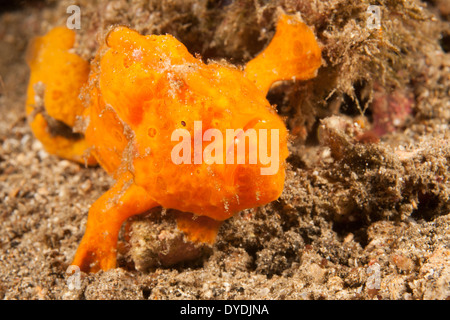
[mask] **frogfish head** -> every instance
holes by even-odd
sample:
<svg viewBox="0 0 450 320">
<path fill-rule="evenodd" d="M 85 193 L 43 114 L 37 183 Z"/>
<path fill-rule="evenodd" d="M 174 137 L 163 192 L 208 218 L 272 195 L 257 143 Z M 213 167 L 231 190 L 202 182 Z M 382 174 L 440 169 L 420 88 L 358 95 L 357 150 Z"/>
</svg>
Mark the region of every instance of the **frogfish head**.
<svg viewBox="0 0 450 320">
<path fill-rule="evenodd" d="M 165 207 L 207 216 L 217 220 L 224 220 L 241 210 L 265 204 L 278 198 L 283 189 L 285 174 L 285 160 L 288 154 L 287 145 L 287 131 L 282 120 L 267 100 L 264 93 L 236 67 L 213 62 L 206 64 L 200 58 L 192 56 L 184 46 L 172 36 L 144 36 L 124 27 L 118 27 L 109 34 L 106 49 L 99 60 L 99 72 L 95 88 L 102 101 L 99 113 L 113 111 L 115 115 L 112 121 L 121 123 L 126 143 L 119 153 L 129 162 L 118 161 L 134 171 L 135 183 L 145 187 L 156 201 Z"/>
</svg>

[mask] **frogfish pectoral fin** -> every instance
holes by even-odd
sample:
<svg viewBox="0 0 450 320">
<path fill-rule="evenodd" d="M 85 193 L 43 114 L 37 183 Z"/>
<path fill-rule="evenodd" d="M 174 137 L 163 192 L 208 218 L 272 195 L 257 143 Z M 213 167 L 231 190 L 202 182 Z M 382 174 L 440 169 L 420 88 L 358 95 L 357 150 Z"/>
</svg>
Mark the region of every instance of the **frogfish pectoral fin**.
<svg viewBox="0 0 450 320">
<path fill-rule="evenodd" d="M 123 222 L 130 217 L 144 212 L 158 205 L 148 194 L 145 189 L 137 185 L 130 179 L 129 175 L 125 175 L 109 190 L 98 199 L 90 208 L 85 233 L 75 255 L 72 265 L 77 265 L 83 272 L 95 272 L 115 268 L 116 264 L 117 246 L 118 235 Z"/>
<path fill-rule="evenodd" d="M 275 35 L 267 47 L 253 59 L 247 63 L 244 71 L 244 75 L 255 83 L 258 88 L 266 94 L 274 82 L 282 80 L 306 80 L 315 77 L 322 60 L 321 55 L 321 50 L 317 42 L 313 32 L 307 25 L 300 21 L 298 17 L 290 15 L 282 15 L 278 22 Z"/>
</svg>

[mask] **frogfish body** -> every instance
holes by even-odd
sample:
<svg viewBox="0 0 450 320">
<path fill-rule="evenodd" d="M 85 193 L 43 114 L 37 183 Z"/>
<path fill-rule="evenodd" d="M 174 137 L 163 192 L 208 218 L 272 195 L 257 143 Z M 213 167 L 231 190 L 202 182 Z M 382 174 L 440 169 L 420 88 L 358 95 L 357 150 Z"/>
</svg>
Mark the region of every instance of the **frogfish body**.
<svg viewBox="0 0 450 320">
<path fill-rule="evenodd" d="M 116 179 L 116 183 L 91 206 L 84 235 L 72 263 L 88 273 L 115 267 L 117 239 L 121 225 L 128 217 L 139 214 L 158 206 L 178 210 L 177 225 L 191 241 L 214 242 L 220 223 L 242 210 L 266 204 L 277 199 L 282 191 L 285 178 L 285 160 L 288 156 L 287 141 L 288 134 L 284 122 L 266 99 L 267 92 L 274 81 L 295 79 L 302 80 L 314 77 L 321 63 L 321 53 L 312 31 L 295 16 L 282 15 L 278 23 L 276 34 L 268 47 L 242 69 L 213 62 L 206 64 L 200 59 L 191 55 L 183 44 L 170 35 L 142 35 L 126 27 L 114 27 L 90 64 L 72 52 L 75 33 L 59 26 L 33 42 L 28 59 L 31 71 L 26 108 L 32 130 L 48 152 L 64 158 L 92 165 L 97 163 Z"/>
</svg>

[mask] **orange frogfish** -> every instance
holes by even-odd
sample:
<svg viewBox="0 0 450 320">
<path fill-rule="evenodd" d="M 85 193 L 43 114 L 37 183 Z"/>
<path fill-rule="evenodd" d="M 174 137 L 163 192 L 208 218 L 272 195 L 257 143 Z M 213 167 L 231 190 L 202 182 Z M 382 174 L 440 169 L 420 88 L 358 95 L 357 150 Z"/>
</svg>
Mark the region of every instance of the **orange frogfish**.
<svg viewBox="0 0 450 320">
<path fill-rule="evenodd" d="M 28 61 L 31 71 L 26 108 L 32 131 L 48 152 L 64 158 L 92 165 L 97 163 L 116 179 L 115 184 L 90 207 L 85 233 L 72 263 L 85 272 L 111 269 L 116 266 L 116 250 L 119 231 L 124 221 L 131 216 L 143 213 L 156 206 L 178 210 L 177 225 L 189 240 L 213 243 L 221 223 L 243 209 L 261 206 L 277 199 L 282 192 L 285 178 L 285 160 L 288 155 L 287 142 L 288 134 L 284 123 L 267 100 L 266 95 L 272 84 L 278 80 L 305 79 L 313 78 L 321 64 L 321 52 L 312 31 L 295 16 L 281 15 L 274 37 L 267 47 L 243 68 L 239 68 L 214 62 L 204 63 L 201 59 L 190 54 L 184 45 L 170 35 L 142 35 L 126 27 L 118 26 L 111 30 L 90 64 L 73 52 L 75 32 L 62 27 L 55 28 L 46 35 L 35 40 L 28 55 Z"/>
</svg>

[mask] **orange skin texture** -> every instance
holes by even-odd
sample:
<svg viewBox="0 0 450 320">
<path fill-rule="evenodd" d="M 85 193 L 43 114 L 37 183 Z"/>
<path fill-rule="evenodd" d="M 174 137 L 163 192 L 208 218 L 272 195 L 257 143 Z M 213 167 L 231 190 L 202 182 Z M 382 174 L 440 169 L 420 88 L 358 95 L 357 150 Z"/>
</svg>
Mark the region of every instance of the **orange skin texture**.
<svg viewBox="0 0 450 320">
<path fill-rule="evenodd" d="M 144 36 L 125 27 L 117 27 L 111 30 L 92 63 L 89 79 L 86 78 L 81 92 L 88 95 L 87 106 L 74 112 L 85 121 L 84 140 L 89 154 L 110 174 L 116 178 L 116 184 L 90 207 L 85 233 L 72 263 L 88 273 L 116 267 L 116 249 L 119 230 L 126 219 L 158 206 L 178 210 L 177 225 L 191 241 L 213 243 L 221 223 L 241 210 L 261 206 L 277 199 L 282 192 L 285 178 L 285 160 L 288 155 L 287 143 L 288 135 L 284 123 L 265 97 L 273 82 L 294 77 L 304 80 L 313 77 L 321 62 L 320 50 L 311 30 L 294 17 L 282 16 L 271 44 L 243 70 L 214 63 L 206 64 L 189 53 L 184 45 L 171 36 Z M 245 164 L 226 164 L 225 154 L 238 147 L 239 135 L 229 143 L 222 146 L 223 163 L 194 163 L 194 136 L 213 128 L 222 132 L 225 141 L 225 129 L 256 129 L 258 139 L 248 142 L 247 151 L 258 146 L 260 138 L 259 129 L 267 129 L 268 156 L 271 154 L 272 129 L 278 130 L 279 165 L 275 174 L 261 175 L 261 168 L 269 167 L 258 159 L 256 164 L 250 164 L 247 152 Z M 191 145 L 191 164 L 175 164 L 171 159 L 172 151 L 180 142 L 170 139 L 177 128 L 190 133 Z M 62 82 L 68 91 L 78 89 L 81 80 L 76 83 Z M 201 131 L 194 132 L 194 121 L 202 121 Z M 278 63 L 274 56 L 280 52 L 287 53 Z M 54 80 L 35 76 L 34 81 L 38 79 L 46 84 Z M 294 48 L 284 39 L 288 35 L 293 38 Z M 80 159 L 69 154 L 59 156 L 78 161 Z M 212 142 L 204 141 L 201 147 L 202 152 Z M 296 67 L 286 68 L 286 63 L 301 64 Z M 303 48 L 298 42 L 307 39 Z M 35 72 L 31 63 L 31 72 Z"/>
<path fill-rule="evenodd" d="M 77 118 L 85 109 L 78 97 L 81 88 L 87 80 L 90 70 L 89 63 L 70 51 L 75 41 L 75 33 L 63 27 L 56 27 L 45 36 L 36 38 L 29 47 L 27 61 L 31 70 L 29 84 L 27 92 L 26 110 L 33 133 L 43 144 L 47 152 L 76 161 L 89 164 L 95 164 L 96 160 L 85 152 L 89 147 L 84 139 L 67 139 L 63 137 L 51 134 L 48 129 L 48 124 L 42 113 L 36 111 L 36 107 L 34 85 L 41 81 L 45 87 L 44 102 L 46 114 L 56 120 L 60 121 L 71 128 L 75 125 Z"/>
</svg>

